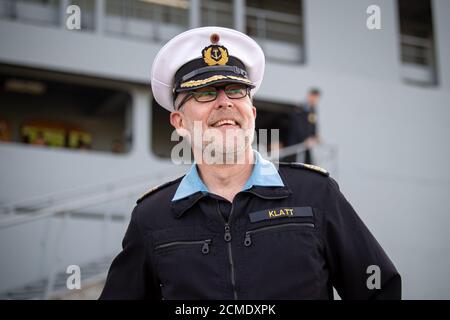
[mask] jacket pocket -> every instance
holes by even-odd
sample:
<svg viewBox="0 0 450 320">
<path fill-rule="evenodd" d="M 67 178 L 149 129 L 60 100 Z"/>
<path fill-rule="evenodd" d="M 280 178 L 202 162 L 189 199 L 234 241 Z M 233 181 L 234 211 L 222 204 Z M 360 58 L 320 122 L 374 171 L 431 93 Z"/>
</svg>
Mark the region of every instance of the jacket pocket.
<svg viewBox="0 0 450 320">
<path fill-rule="evenodd" d="M 210 245 L 212 241 L 211 239 L 204 239 L 206 240 L 184 241 L 175 241 L 163 243 L 155 246 L 154 249 L 155 251 L 160 252 L 164 250 L 176 249 L 180 248 L 193 248 L 190 246 L 198 246 L 199 249 L 202 254 L 208 254 L 210 251 Z"/>
<path fill-rule="evenodd" d="M 320 297 L 322 282 L 327 282 L 327 276 L 325 272 L 325 262 L 321 253 L 321 245 L 318 232 L 318 227 L 311 218 L 306 221 L 285 221 L 281 223 L 274 224 L 275 221 L 249 229 L 245 232 L 244 237 L 241 241 L 242 253 L 239 257 L 242 262 L 242 277 L 243 285 L 246 289 L 246 296 L 255 299 L 295 299 L 316 298 Z"/>
<path fill-rule="evenodd" d="M 155 276 L 159 279 L 161 286 L 161 294 L 164 298 L 169 300 L 178 299 L 209 299 L 207 298 L 220 299 L 223 295 L 222 281 L 224 277 L 221 270 L 221 261 L 222 251 L 214 235 L 206 233 L 198 234 L 184 230 L 176 230 L 154 233 L 150 254 L 154 263 Z"/>
<path fill-rule="evenodd" d="M 245 233 L 244 244 L 244 246 L 248 247 L 252 245 L 252 237 L 253 235 L 265 232 L 272 231 L 277 231 L 277 230 L 281 231 L 284 229 L 291 228 L 295 229 L 296 228 L 315 228 L 315 224 L 314 223 L 306 222 L 289 222 L 291 223 L 286 223 L 280 224 L 261 227 L 255 229 L 249 230 Z"/>
</svg>

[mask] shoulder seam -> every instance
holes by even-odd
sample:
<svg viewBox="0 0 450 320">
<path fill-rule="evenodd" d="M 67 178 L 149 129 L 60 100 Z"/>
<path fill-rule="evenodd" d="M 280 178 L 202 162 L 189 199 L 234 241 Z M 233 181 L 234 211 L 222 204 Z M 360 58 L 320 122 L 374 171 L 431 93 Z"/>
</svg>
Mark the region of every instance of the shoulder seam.
<svg viewBox="0 0 450 320">
<path fill-rule="evenodd" d="M 150 195 L 157 191 L 161 190 L 177 182 L 183 178 L 184 176 L 184 175 L 171 181 L 160 184 L 151 188 L 146 192 L 140 196 L 136 202 L 136 204 L 140 204 L 139 203 Z"/>
<path fill-rule="evenodd" d="M 279 165 L 292 167 L 293 168 L 299 168 L 309 170 L 314 172 L 319 173 L 324 176 L 329 177 L 329 172 L 325 169 L 315 165 L 313 165 L 297 162 L 278 162 Z"/>
</svg>

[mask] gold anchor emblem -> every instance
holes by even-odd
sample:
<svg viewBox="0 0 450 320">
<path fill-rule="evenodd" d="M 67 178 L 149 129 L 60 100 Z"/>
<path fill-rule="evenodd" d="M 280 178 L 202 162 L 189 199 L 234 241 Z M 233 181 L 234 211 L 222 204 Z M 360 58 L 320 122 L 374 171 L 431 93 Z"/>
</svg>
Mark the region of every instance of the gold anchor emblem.
<svg viewBox="0 0 450 320">
<path fill-rule="evenodd" d="M 228 61 L 228 50 L 223 46 L 214 45 L 210 45 L 202 50 L 202 52 L 203 58 L 206 64 L 210 66 L 217 65 L 225 65 Z"/>
<path fill-rule="evenodd" d="M 218 61 L 221 57 L 221 54 L 218 49 L 219 48 L 214 48 L 213 47 L 211 56 L 214 60 Z"/>
</svg>

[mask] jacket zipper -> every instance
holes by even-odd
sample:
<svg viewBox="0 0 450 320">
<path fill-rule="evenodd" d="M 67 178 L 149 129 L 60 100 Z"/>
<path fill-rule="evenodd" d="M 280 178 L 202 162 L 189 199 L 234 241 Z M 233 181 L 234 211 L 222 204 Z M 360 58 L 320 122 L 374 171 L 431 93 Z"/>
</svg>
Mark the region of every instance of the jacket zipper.
<svg viewBox="0 0 450 320">
<path fill-rule="evenodd" d="M 231 242 L 232 237 L 231 236 L 231 229 L 229 223 L 229 222 L 226 222 L 222 215 L 221 211 L 220 213 L 219 204 L 217 200 L 217 211 L 221 219 L 224 223 L 224 239 L 227 244 L 228 251 L 228 255 L 230 266 L 231 281 L 233 290 L 233 294 L 234 300 L 238 299 L 236 290 L 235 277 L 234 263 L 233 260 Z M 232 204 L 229 217 L 228 216 L 228 221 L 230 221 L 233 212 L 234 206 L 234 202 L 232 202 Z"/>
<path fill-rule="evenodd" d="M 269 226 L 263 227 L 248 231 L 245 233 L 244 246 L 249 247 L 252 243 L 251 235 L 257 233 L 268 230 L 272 229 L 281 228 L 289 226 L 300 226 L 313 228 L 316 226 L 312 223 L 308 223 L 304 222 L 305 223 L 287 223 L 273 226 Z"/>
<path fill-rule="evenodd" d="M 180 245 L 188 245 L 203 244 L 201 251 L 204 254 L 208 254 L 210 250 L 209 246 L 211 242 L 211 239 L 205 239 L 207 240 L 189 241 L 177 241 L 161 244 L 156 246 L 155 249 L 155 250 L 168 247 Z"/>
</svg>

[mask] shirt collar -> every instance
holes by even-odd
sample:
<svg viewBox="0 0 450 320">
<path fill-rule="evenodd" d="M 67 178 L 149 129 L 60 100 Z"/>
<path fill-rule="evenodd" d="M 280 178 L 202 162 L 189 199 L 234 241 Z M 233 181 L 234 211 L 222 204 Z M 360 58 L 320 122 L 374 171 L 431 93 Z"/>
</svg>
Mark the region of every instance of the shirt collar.
<svg viewBox="0 0 450 320">
<path fill-rule="evenodd" d="M 276 168 L 273 163 L 263 158 L 258 151 L 254 150 L 255 162 L 252 173 L 242 189 L 242 191 L 250 189 L 254 186 L 273 187 L 284 187 L 284 184 Z M 185 198 L 197 192 L 208 192 L 208 189 L 199 176 L 196 163 L 194 163 L 180 183 L 172 200 L 175 201 Z"/>
</svg>

